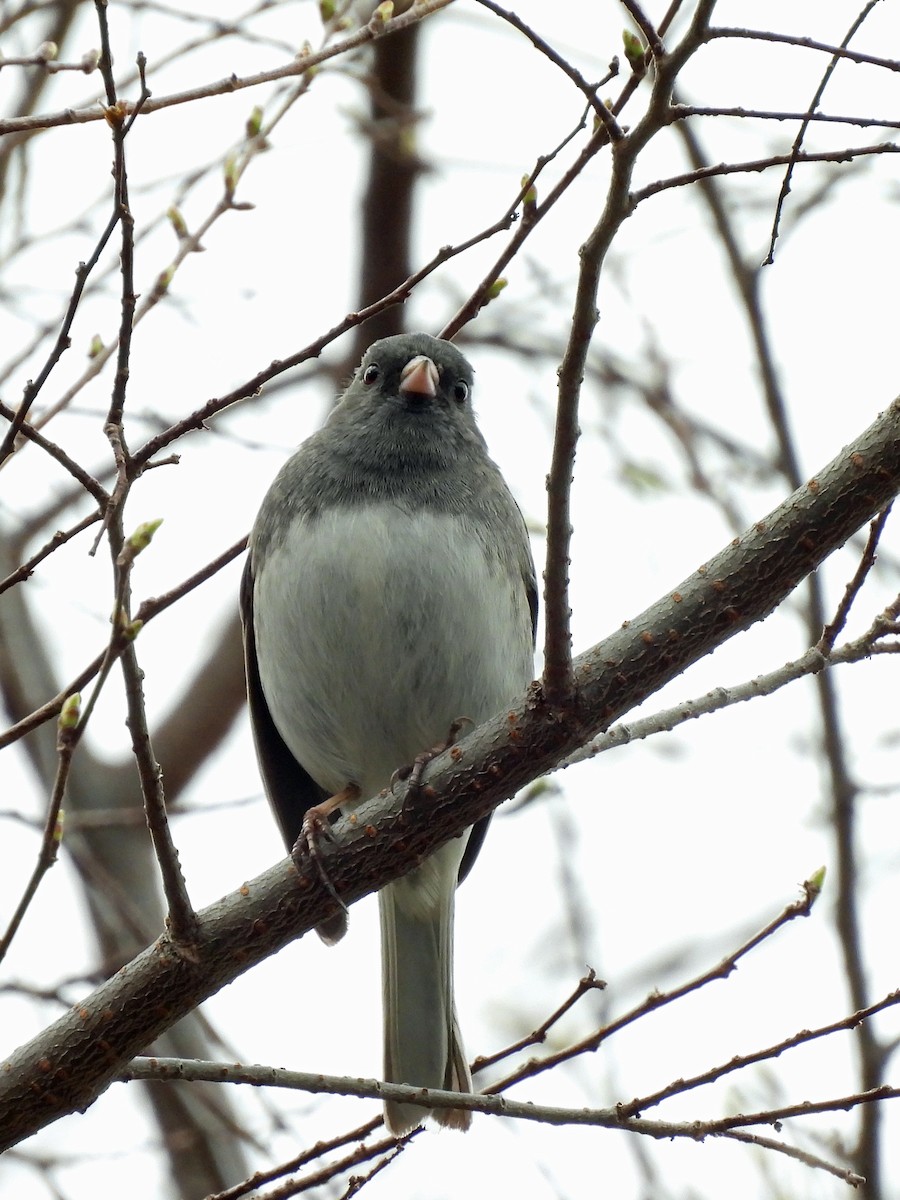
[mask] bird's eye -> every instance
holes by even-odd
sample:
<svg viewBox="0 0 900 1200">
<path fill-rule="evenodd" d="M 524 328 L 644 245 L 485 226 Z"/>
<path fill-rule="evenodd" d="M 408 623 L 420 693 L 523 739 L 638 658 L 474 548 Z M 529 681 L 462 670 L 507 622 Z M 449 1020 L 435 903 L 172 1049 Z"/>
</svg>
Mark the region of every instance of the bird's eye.
<svg viewBox="0 0 900 1200">
<path fill-rule="evenodd" d="M 375 383 L 379 379 L 381 372 L 380 368 L 377 364 L 373 363 L 366 367 L 362 377 L 363 382 L 368 385 Z"/>
<path fill-rule="evenodd" d="M 469 386 L 465 381 L 459 380 L 454 383 L 452 391 L 454 399 L 461 404 L 467 399 L 469 392 Z"/>
</svg>

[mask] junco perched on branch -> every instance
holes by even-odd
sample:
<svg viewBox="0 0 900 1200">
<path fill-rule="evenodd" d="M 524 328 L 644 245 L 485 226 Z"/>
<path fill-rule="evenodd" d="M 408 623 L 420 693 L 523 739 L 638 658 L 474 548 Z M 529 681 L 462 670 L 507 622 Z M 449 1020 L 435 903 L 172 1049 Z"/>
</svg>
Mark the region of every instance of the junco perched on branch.
<svg viewBox="0 0 900 1200">
<path fill-rule="evenodd" d="M 253 528 L 241 594 L 250 713 L 265 788 L 289 849 L 310 830 L 309 809 L 319 823 L 336 805 L 346 810 L 390 784 L 397 770 L 449 738 L 452 724 L 464 716 L 479 724 L 519 698 L 532 677 L 536 582 L 525 523 L 476 425 L 471 404 L 472 368 L 454 345 L 421 333 L 386 338 L 372 345 L 328 420 L 284 465 L 265 498 Z M 454 1006 L 452 968 L 455 888 L 471 866 L 486 833 L 487 817 L 381 891 L 385 1080 L 423 1087 L 471 1091 L 472 1085 Z M 424 1106 L 387 1102 L 386 1123 L 394 1134 L 406 1133 L 429 1114 Z M 431 1113 L 438 1124 L 464 1130 L 471 1113 L 443 1108 Z M 343 912 L 318 930 L 325 941 L 336 941 L 345 931 Z"/>
</svg>

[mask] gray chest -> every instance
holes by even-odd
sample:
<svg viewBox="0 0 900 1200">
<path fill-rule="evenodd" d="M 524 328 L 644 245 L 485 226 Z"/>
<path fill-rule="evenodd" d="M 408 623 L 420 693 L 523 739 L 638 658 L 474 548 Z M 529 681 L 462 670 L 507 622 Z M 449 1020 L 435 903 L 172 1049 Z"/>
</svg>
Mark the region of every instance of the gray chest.
<svg viewBox="0 0 900 1200">
<path fill-rule="evenodd" d="M 388 784 L 392 772 L 446 736 L 452 720 L 467 716 L 477 723 L 512 703 L 531 679 L 533 665 L 530 615 L 517 554 L 473 533 L 458 516 L 427 512 L 410 514 L 390 504 L 328 510 L 312 521 L 295 520 L 287 536 L 269 551 L 256 573 L 254 612 L 256 644 L 263 690 L 275 724 L 296 758 L 320 785 L 333 793 L 353 781 L 368 795 Z"/>
</svg>

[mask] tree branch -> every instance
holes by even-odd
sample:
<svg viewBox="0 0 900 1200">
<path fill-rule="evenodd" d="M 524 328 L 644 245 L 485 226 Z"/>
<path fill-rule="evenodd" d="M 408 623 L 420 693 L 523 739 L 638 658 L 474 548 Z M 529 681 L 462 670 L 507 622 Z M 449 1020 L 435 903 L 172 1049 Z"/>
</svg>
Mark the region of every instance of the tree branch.
<svg viewBox="0 0 900 1200">
<path fill-rule="evenodd" d="M 900 490 L 900 401 L 895 401 L 869 428 L 809 482 L 647 610 L 573 662 L 579 687 L 564 718 L 548 710 L 536 686 L 511 712 L 500 714 L 431 764 L 424 778 L 429 804 L 403 806 L 404 794 L 374 798 L 335 828 L 336 843 L 321 850 L 331 883 L 348 904 L 399 876 L 640 701 L 728 639 L 769 614 L 802 580 Z M 300 857 L 298 866 L 286 859 L 198 915 L 198 935 L 190 957 L 182 956 L 166 934 L 84 1001 L 8 1058 L 0 1075 L 0 1149 L 7 1148 L 61 1116 L 88 1106 L 144 1046 L 208 996 L 330 915 L 335 903 L 314 865 Z"/>
</svg>

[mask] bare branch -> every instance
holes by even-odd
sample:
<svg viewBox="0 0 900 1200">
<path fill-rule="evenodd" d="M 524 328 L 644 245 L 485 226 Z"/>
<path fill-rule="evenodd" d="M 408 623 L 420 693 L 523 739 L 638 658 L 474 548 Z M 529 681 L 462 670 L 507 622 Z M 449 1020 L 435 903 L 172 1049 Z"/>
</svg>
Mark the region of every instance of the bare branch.
<svg viewBox="0 0 900 1200">
<path fill-rule="evenodd" d="M 177 93 L 148 100 L 141 109 L 147 116 L 171 107 L 242 90 L 302 75 L 332 59 L 361 47 L 377 38 L 405 29 L 450 4 L 453 0 L 418 0 L 406 13 L 386 20 L 376 18 L 338 43 L 296 58 L 280 67 L 243 77 L 232 76 Z M 93 107 L 78 109 L 66 109 L 61 112 L 0 120 L 0 137 L 12 133 L 28 133 L 60 126 L 89 123 L 103 118 L 103 113 Z M 125 101 L 122 112 L 127 116 L 133 108 Z"/>
<path fill-rule="evenodd" d="M 792 147 L 792 155 L 799 153 L 811 120 L 815 115 L 823 94 L 840 60 L 840 55 L 834 55 L 828 65 L 809 105 L 808 111 L 803 117 Z M 781 214 L 790 190 L 793 171 L 793 161 L 788 166 L 780 189 L 773 219 L 769 248 L 763 265 L 771 265 L 774 261 L 775 244 L 778 238 Z M 868 0 L 868 2 L 852 23 L 839 48 L 845 50 L 850 41 L 880 0 Z"/>
</svg>

